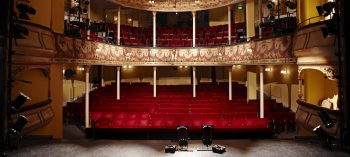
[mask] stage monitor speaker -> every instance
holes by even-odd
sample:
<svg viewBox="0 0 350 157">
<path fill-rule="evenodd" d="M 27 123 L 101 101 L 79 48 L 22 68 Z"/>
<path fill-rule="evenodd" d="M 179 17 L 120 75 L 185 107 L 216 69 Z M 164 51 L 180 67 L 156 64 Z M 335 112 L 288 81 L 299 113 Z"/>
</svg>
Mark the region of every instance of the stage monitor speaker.
<svg viewBox="0 0 350 157">
<path fill-rule="evenodd" d="M 226 152 L 226 148 L 223 146 L 219 145 L 215 145 L 212 147 L 212 151 L 215 153 L 222 154 L 225 152 Z"/>
<path fill-rule="evenodd" d="M 176 145 L 169 145 L 165 146 L 165 153 L 175 153 L 176 149 Z"/>
</svg>

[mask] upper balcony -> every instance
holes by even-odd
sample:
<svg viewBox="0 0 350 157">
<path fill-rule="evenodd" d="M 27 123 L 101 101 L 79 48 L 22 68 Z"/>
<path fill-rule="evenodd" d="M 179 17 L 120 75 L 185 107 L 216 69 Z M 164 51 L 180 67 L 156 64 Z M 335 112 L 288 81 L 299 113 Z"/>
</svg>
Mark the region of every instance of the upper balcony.
<svg viewBox="0 0 350 157">
<path fill-rule="evenodd" d="M 137 65 L 154 66 L 177 65 L 197 65 L 201 66 L 220 65 L 247 64 L 282 64 L 295 63 L 295 59 L 291 53 L 292 37 L 288 34 L 265 39 L 253 40 L 246 42 L 236 43 L 232 45 L 223 45 L 212 47 L 145 47 L 119 46 L 101 41 L 94 41 L 81 39 L 60 34 L 56 34 L 46 28 L 26 22 L 20 23 L 29 30 L 28 36 L 24 39 L 16 39 L 13 43 L 15 54 L 14 59 L 14 63 L 66 63 L 89 64 L 120 65 Z"/>
</svg>

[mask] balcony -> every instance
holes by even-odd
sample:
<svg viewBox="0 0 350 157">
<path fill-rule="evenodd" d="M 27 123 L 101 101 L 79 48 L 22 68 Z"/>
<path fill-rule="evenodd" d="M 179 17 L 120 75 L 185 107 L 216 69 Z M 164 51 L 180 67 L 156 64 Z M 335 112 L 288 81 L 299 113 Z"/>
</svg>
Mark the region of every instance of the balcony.
<svg viewBox="0 0 350 157">
<path fill-rule="evenodd" d="M 285 35 L 271 38 L 240 43 L 233 45 L 225 45 L 214 47 L 180 47 L 166 48 L 138 47 L 118 46 L 97 41 L 90 41 L 71 37 L 54 33 L 47 28 L 22 21 L 21 25 L 25 26 L 29 31 L 29 35 L 24 39 L 15 39 L 12 49 L 16 52 L 12 62 L 24 64 L 41 63 L 45 64 L 50 63 L 66 63 L 89 64 L 120 65 L 130 64 L 128 65 L 150 66 L 181 65 L 207 65 L 205 66 L 216 65 L 251 64 L 282 64 L 295 63 L 296 59 L 291 55 L 292 35 Z"/>
</svg>

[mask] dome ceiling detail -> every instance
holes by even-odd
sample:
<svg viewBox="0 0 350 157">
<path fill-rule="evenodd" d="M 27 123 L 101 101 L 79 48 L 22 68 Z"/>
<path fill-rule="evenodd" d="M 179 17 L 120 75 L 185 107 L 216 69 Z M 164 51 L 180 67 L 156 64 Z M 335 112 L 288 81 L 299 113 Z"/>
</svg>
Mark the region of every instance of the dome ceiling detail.
<svg viewBox="0 0 350 157">
<path fill-rule="evenodd" d="M 151 0 L 110 0 L 108 1 L 113 2 L 122 6 L 127 7 L 143 10 L 155 11 L 166 12 L 176 12 L 195 11 L 204 10 L 216 8 L 244 1 L 245 0 L 153 0 L 153 4 Z"/>
</svg>

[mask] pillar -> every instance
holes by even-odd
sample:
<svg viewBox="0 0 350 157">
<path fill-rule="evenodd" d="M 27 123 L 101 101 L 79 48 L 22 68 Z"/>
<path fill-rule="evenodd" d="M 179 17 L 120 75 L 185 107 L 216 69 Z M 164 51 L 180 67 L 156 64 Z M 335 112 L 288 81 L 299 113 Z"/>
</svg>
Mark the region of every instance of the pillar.
<svg viewBox="0 0 350 157">
<path fill-rule="evenodd" d="M 98 77 L 96 77 L 100 80 L 96 80 L 100 82 L 98 82 L 100 87 L 104 87 L 105 86 L 104 81 L 104 77 L 103 79 L 104 73 L 104 66 L 103 65 L 99 65 L 98 68 Z"/>
<path fill-rule="evenodd" d="M 247 32 L 246 36 L 249 41 L 249 37 L 250 38 L 255 36 L 255 19 L 254 21 L 255 13 L 254 0 L 246 0 L 246 34 Z"/>
<path fill-rule="evenodd" d="M 90 66 L 86 66 L 84 67 L 85 71 L 85 128 L 90 128 L 89 119 L 89 89 L 90 91 L 89 87 L 90 89 L 89 80 L 89 74 Z"/>
<path fill-rule="evenodd" d="M 156 12 L 154 11 L 152 12 L 153 16 L 153 47 L 156 47 Z"/>
<path fill-rule="evenodd" d="M 121 16 L 120 15 L 121 7 L 118 7 L 118 16 L 117 23 L 118 21 L 117 26 L 117 45 L 120 45 L 120 32 L 121 34 L 120 29 L 120 22 Z"/>
<path fill-rule="evenodd" d="M 301 70 L 298 70 L 298 99 L 303 99 L 303 98 L 302 83 L 303 79 L 301 75 Z"/>
<path fill-rule="evenodd" d="M 259 17 L 259 37 L 261 40 L 262 36 L 262 29 L 260 25 L 263 21 L 262 20 L 262 0 L 258 0 L 258 7 L 259 15 L 258 13 Z"/>
<path fill-rule="evenodd" d="M 229 89 L 228 87 L 229 91 L 229 100 L 232 100 L 232 68 L 231 66 L 228 70 L 229 80 Z"/>
<path fill-rule="evenodd" d="M 264 80 L 263 75 L 263 73 L 264 69 L 262 65 L 260 68 L 260 82 L 259 80 L 260 88 L 260 118 L 264 118 L 264 83 L 263 78 Z"/>
<path fill-rule="evenodd" d="M 157 79 L 156 81 L 157 74 L 157 70 L 156 72 L 157 68 L 158 67 L 153 67 L 153 97 L 156 97 L 156 93 Z"/>
<path fill-rule="evenodd" d="M 231 45 L 231 6 L 226 7 L 228 8 L 228 44 Z"/>
<path fill-rule="evenodd" d="M 192 11 L 193 21 L 193 45 L 192 43 L 193 47 L 196 47 L 196 12 L 194 11 Z"/>
<path fill-rule="evenodd" d="M 117 67 L 117 77 L 116 81 L 117 89 L 117 100 L 120 100 L 120 67 Z"/>
<path fill-rule="evenodd" d="M 193 84 L 192 82 L 193 88 L 193 97 L 196 97 L 196 67 L 192 67 L 193 81 L 192 79 Z"/>
</svg>

